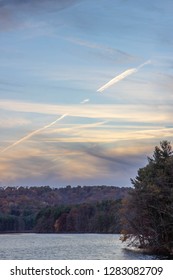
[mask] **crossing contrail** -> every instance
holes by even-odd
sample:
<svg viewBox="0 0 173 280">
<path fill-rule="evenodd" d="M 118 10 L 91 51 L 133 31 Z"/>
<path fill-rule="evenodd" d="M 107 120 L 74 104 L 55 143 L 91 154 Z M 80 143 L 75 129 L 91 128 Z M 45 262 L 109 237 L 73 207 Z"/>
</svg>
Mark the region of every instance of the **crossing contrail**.
<svg viewBox="0 0 173 280">
<path fill-rule="evenodd" d="M 136 68 L 131 68 L 125 71 L 112 79 L 107 83 L 105 84 L 96 91 L 100 92 L 104 92 L 103 91 L 111 86 L 116 83 L 122 80 L 128 76 L 133 74 L 134 73 L 138 72 L 139 70 L 140 69 L 146 65 L 151 63 L 151 61 L 149 60 L 145 62 Z"/>
<path fill-rule="evenodd" d="M 45 125 L 45 126 L 34 131 L 23 137 L 12 144 L 8 146 L 2 150 L 1 149 L 0 153 L 3 153 L 15 146 L 30 138 L 36 134 L 37 134 L 46 129 L 52 126 L 62 119 L 68 115 L 69 114 L 63 114 L 63 115 L 59 117 L 59 118 L 47 125 Z"/>
</svg>

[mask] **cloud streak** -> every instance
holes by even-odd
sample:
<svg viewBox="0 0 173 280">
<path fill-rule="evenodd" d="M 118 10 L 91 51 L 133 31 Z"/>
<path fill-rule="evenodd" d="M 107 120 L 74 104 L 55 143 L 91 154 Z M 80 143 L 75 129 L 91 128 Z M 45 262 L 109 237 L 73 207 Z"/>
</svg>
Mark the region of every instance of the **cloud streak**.
<svg viewBox="0 0 173 280">
<path fill-rule="evenodd" d="M 82 128 L 77 130 L 77 129 L 69 135 L 70 129 L 68 130 L 61 129 L 57 131 L 59 133 L 58 137 L 56 137 L 52 134 L 53 135 L 46 135 L 50 137 L 48 138 L 44 138 L 44 142 L 53 143 L 59 143 L 57 142 L 66 143 L 98 143 L 105 144 L 119 142 L 124 141 L 135 142 L 141 140 L 147 140 L 158 139 L 159 143 L 159 139 L 172 137 L 173 133 L 173 129 L 171 128 L 166 129 L 164 128 L 155 128 L 148 130 L 144 128 L 145 129 L 134 129 L 134 131 L 131 131 L 128 127 L 122 131 L 112 126 L 112 128 L 107 127 L 103 125 L 99 127 L 99 130 L 94 129 L 87 127 L 89 128 Z M 55 130 L 54 133 L 56 132 Z"/>
<path fill-rule="evenodd" d="M 3 149 L 0 153 L 3 153 L 15 146 L 27 140 L 35 135 L 40 133 L 42 131 L 52 126 L 62 119 L 68 115 L 66 114 L 63 115 L 59 117 L 59 118 L 47 125 L 41 128 L 34 131 L 23 137 L 17 141 Z"/>
<path fill-rule="evenodd" d="M 37 0 L 1 0 L 0 3 L 0 8 L 6 7 L 11 8 L 19 9 L 19 7 L 25 8 L 36 9 L 42 8 L 42 9 L 46 10 L 50 5 L 54 7 L 58 10 L 64 9 L 69 7 L 75 4 L 78 0 L 41 0 L 43 1 Z"/>
<path fill-rule="evenodd" d="M 59 105 L 51 104 L 35 103 L 23 102 L 12 100 L 5 100 L 1 99 L 0 102 L 0 109 L 5 110 L 16 112 L 34 113 L 38 113 L 46 115 L 58 115 L 56 114 L 62 115 L 68 113 L 69 116 L 77 117 L 109 119 L 114 119 L 122 121 L 126 121 L 131 122 L 131 121 L 144 122 L 150 122 L 148 123 L 158 122 L 165 123 L 170 122 L 170 117 L 171 119 L 173 114 L 172 111 L 172 104 L 166 105 L 156 105 L 148 104 L 144 105 L 138 104 L 85 104 L 85 106 L 81 106 L 81 104 L 73 105 Z"/>
<path fill-rule="evenodd" d="M 116 83 L 117 83 L 129 76 L 139 71 L 139 69 L 140 69 L 146 65 L 151 63 L 151 61 L 149 60 L 145 62 L 136 68 L 131 68 L 118 75 L 112 79 L 107 83 L 100 87 L 97 91 L 98 92 L 103 92 L 103 91 Z"/>
<path fill-rule="evenodd" d="M 79 2 L 81 0 L 40 0 L 0 0 L 0 31 L 7 31 L 13 29 L 22 28 L 25 26 L 26 22 L 26 18 L 31 15 L 35 15 L 39 13 L 37 12 L 44 14 L 52 12 L 59 12 L 59 11 L 67 9 L 72 6 Z M 20 14 L 25 14 L 25 20 L 20 17 Z"/>
</svg>

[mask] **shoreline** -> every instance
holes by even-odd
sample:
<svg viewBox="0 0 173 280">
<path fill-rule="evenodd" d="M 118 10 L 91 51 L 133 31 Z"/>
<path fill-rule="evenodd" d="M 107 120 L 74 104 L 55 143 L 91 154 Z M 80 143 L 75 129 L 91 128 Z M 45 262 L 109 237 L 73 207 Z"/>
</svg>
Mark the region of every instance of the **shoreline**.
<svg viewBox="0 0 173 280">
<path fill-rule="evenodd" d="M 151 248 L 144 248 L 134 247 L 136 246 L 128 247 L 128 246 L 124 248 L 127 251 L 131 251 L 137 253 L 145 254 L 150 255 L 155 255 L 169 257 L 172 259 L 173 259 L 173 252 L 167 253 L 162 251 L 158 252 L 160 251 L 158 250 L 155 249 L 155 250 Z"/>
</svg>

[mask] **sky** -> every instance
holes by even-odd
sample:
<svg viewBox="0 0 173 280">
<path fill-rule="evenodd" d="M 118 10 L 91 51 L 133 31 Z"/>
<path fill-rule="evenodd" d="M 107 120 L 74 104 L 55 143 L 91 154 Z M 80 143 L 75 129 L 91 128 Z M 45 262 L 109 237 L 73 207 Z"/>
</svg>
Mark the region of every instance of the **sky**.
<svg viewBox="0 0 173 280">
<path fill-rule="evenodd" d="M 172 141 L 173 135 L 173 33 L 173 0 L 167 0 L 56 0 L 0 0 L 0 158 L 0 186 L 33 186 L 49 185 L 55 187 L 86 185 L 111 185 L 123 187 L 131 186 L 130 178 L 135 178 L 138 169 L 147 165 L 147 156 L 152 156 L 155 147 L 163 140 Z"/>
</svg>

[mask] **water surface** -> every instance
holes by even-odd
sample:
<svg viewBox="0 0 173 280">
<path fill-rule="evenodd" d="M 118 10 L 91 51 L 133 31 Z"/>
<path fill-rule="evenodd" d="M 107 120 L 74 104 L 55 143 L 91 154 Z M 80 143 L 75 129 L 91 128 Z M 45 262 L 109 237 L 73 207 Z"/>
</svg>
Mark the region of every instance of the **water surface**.
<svg viewBox="0 0 173 280">
<path fill-rule="evenodd" d="M 27 260 L 31 259 L 35 260 L 39 260 L 43 259 L 48 260 L 76 260 L 74 259 L 103 260 L 124 260 L 147 259 L 155 259 L 159 257 L 138 253 L 126 250 L 124 245 L 119 239 L 121 235 L 115 234 L 34 234 L 30 233 L 28 234 L 24 234 L 0 234 L 0 259 L 3 260 Z"/>
</svg>

